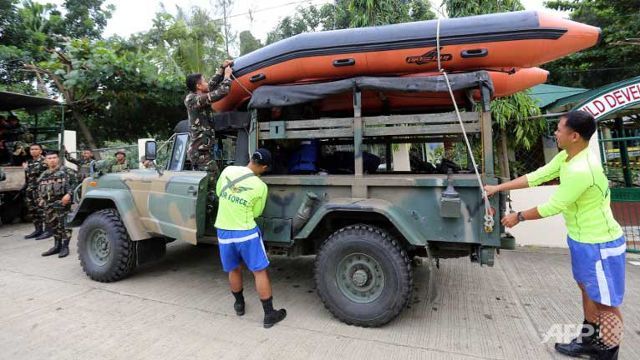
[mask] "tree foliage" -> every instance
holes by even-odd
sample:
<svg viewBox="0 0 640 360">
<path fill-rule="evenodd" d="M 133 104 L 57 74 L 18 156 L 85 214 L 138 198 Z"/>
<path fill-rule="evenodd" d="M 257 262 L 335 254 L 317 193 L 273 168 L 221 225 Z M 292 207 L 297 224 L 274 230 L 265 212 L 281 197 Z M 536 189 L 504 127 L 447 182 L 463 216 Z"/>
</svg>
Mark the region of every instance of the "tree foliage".
<svg viewBox="0 0 640 360">
<path fill-rule="evenodd" d="M 173 15 L 164 10 L 156 14 L 152 27 L 148 32 L 133 36 L 131 41 L 138 46 L 141 51 L 150 52 L 159 66 L 164 70 L 176 71 L 185 76 L 190 73 L 212 74 L 226 57 L 224 39 L 219 25 L 205 9 L 195 7 L 188 12 L 177 6 L 177 14 Z"/>
<path fill-rule="evenodd" d="M 240 54 L 241 56 L 251 52 L 260 48 L 263 46 L 260 40 L 255 38 L 250 31 L 244 31 L 239 34 L 240 50 Z"/>
<path fill-rule="evenodd" d="M 305 32 L 340 29 L 358 27 L 390 24 L 433 19 L 435 15 L 428 0 L 337 0 L 332 3 L 325 4 L 319 7 L 312 5 L 305 7 L 299 7 L 293 15 L 283 17 L 274 30 L 267 35 L 267 44 L 271 43 Z"/>
<path fill-rule="evenodd" d="M 446 10 L 449 17 L 460 17 L 493 13 L 517 11 L 524 10 L 524 7 L 519 0 L 475 0 L 471 1 L 465 0 L 443 0 L 442 5 Z"/>
<path fill-rule="evenodd" d="M 511 148 L 519 148 L 530 149 L 534 141 L 538 141 L 546 128 L 544 120 L 527 120 L 540 114 L 540 109 L 532 98 L 528 94 L 528 90 L 507 97 L 493 100 L 491 105 L 493 118 L 501 130 L 507 132 L 506 137 Z M 524 10 L 523 6 L 519 0 L 444 0 L 442 4 L 450 17 L 460 17 L 500 12 Z"/>
<path fill-rule="evenodd" d="M 176 122 L 184 116 L 181 100 L 184 95 L 181 75 L 174 72 L 161 71 L 155 65 L 152 57 L 139 51 L 129 43 L 121 39 L 115 39 L 94 41 L 85 38 L 72 40 L 64 45 L 64 50 L 53 50 L 50 58 L 35 65 L 26 65 L 27 69 L 42 76 L 49 81 L 63 97 L 72 119 L 90 146 L 96 147 L 98 143 L 95 139 L 110 139 L 131 140 L 151 134 L 168 135 Z"/>
<path fill-rule="evenodd" d="M 183 99 L 186 93 L 183 76 L 191 72 L 212 73 L 224 57 L 223 42 L 218 25 L 204 9 L 194 8 L 187 12 L 178 7 L 176 16 L 162 10 L 156 17 L 152 30 L 126 39 L 115 37 L 104 39 L 100 37 L 113 8 L 103 6 L 104 0 L 66 0 L 61 9 L 51 4 L 42 4 L 27 0 L 20 3 L 10 0 L 2 5 L 3 12 L 0 21 L 3 25 L 0 35 L 0 88 L 60 97 L 65 102 L 68 113 L 66 128 L 79 130 L 85 144 L 94 147 L 108 140 L 130 140 L 151 135 L 166 136 L 171 132 L 175 123 L 185 117 Z M 35 82 L 39 85 L 37 89 L 32 88 Z"/>
<path fill-rule="evenodd" d="M 640 56 L 640 0 L 567 0 L 563 1 L 550 1 L 546 3 L 547 7 L 558 10 L 569 11 L 572 20 L 600 27 L 602 31 L 602 40 L 600 44 L 590 49 L 572 55 L 556 61 L 545 66 L 551 73 L 552 82 L 560 85 L 589 88 L 594 88 L 640 75 L 640 64 L 637 60 Z"/>
</svg>

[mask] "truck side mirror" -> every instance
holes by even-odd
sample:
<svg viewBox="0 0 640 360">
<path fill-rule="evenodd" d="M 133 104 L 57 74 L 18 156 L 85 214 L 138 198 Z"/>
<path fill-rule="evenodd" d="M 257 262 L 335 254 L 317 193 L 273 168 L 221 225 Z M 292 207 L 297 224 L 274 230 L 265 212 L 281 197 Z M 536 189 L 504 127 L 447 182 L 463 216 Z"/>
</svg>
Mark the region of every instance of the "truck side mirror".
<svg viewBox="0 0 640 360">
<path fill-rule="evenodd" d="M 149 160 L 152 161 L 156 159 L 156 157 L 157 145 L 155 141 L 146 141 L 145 144 L 145 160 Z"/>
</svg>

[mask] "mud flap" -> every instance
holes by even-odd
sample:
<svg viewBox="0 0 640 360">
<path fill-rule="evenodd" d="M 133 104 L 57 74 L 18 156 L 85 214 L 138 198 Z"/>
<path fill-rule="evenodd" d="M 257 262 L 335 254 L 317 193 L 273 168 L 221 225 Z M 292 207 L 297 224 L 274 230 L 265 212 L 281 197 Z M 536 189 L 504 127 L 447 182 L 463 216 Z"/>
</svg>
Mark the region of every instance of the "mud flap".
<svg viewBox="0 0 640 360">
<path fill-rule="evenodd" d="M 136 261 L 137 265 L 141 265 L 156 261 L 160 259 L 165 255 L 166 251 L 166 243 L 164 239 L 156 239 L 152 239 L 137 241 L 135 243 L 137 256 Z"/>
</svg>

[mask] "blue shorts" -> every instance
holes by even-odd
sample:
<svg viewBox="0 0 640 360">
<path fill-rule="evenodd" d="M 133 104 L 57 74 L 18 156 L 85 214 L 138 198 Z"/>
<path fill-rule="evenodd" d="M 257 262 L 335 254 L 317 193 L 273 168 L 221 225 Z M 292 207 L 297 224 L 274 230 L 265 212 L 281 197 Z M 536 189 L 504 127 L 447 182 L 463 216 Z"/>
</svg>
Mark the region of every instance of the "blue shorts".
<svg viewBox="0 0 640 360">
<path fill-rule="evenodd" d="M 266 269 L 269 263 L 259 228 L 257 227 L 250 230 L 229 230 L 217 229 L 219 251 L 223 269 L 225 272 L 229 272 L 237 268 L 243 262 L 250 271 L 254 272 Z"/>
<path fill-rule="evenodd" d="M 583 285 L 590 299 L 594 302 L 609 306 L 616 307 L 620 306 L 623 300 L 625 288 L 625 262 L 626 242 L 624 236 L 615 240 L 603 243 L 593 244 L 578 242 L 568 237 L 568 243 L 570 251 L 573 275 L 576 282 Z"/>
</svg>

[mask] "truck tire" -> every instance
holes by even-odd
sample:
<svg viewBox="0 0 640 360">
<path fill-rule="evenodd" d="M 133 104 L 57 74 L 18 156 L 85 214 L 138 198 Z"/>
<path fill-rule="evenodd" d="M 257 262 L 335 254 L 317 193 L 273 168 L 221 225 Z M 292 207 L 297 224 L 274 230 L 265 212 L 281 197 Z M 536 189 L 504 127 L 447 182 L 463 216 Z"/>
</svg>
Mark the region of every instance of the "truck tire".
<svg viewBox="0 0 640 360">
<path fill-rule="evenodd" d="M 315 265 L 315 281 L 319 297 L 330 312 L 338 319 L 348 324 L 366 327 L 377 327 L 388 323 L 400 314 L 410 300 L 413 287 L 413 276 L 410 261 L 405 251 L 397 240 L 393 239 L 387 231 L 365 224 L 358 224 L 345 227 L 335 232 L 325 241 L 317 255 Z"/>
<path fill-rule="evenodd" d="M 27 210 L 24 198 L 19 192 L 8 192 L 3 194 L 3 202 L 0 206 L 0 221 L 4 224 L 13 224 L 17 218 L 22 219 Z"/>
<path fill-rule="evenodd" d="M 135 267 L 136 263 L 135 245 L 131 240 L 119 215 L 115 209 L 103 209 L 92 214 L 83 222 L 78 234 L 78 255 L 84 272 L 93 280 L 101 282 L 113 282 L 124 278 L 131 274 Z"/>
<path fill-rule="evenodd" d="M 16 218 L 19 214 L 17 214 L 10 206 L 6 206 L 2 205 L 4 206 L 0 209 L 0 220 L 2 224 L 8 225 L 13 224 Z"/>
</svg>

